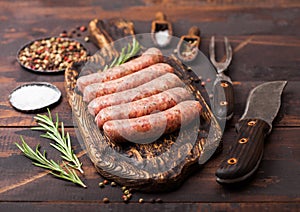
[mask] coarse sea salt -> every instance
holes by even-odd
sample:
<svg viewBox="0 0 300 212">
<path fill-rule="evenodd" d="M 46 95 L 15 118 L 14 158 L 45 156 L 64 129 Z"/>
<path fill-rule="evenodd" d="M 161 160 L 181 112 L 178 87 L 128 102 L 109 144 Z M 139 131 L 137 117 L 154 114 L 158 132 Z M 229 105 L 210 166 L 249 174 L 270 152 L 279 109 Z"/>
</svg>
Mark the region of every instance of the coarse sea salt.
<svg viewBox="0 0 300 212">
<path fill-rule="evenodd" d="M 168 37 L 170 37 L 169 32 L 168 30 L 165 30 L 161 31 L 155 32 L 155 39 L 158 45 L 160 46 L 164 46 L 168 44 L 170 38 Z"/>
<path fill-rule="evenodd" d="M 51 105 L 55 103 L 59 100 L 61 96 L 61 92 L 54 85 L 47 83 L 38 83 L 36 84 L 27 84 L 19 87 L 14 90 L 11 94 L 9 98 L 10 101 L 13 107 L 20 110 L 24 111 L 28 111 L 41 109 Z"/>
</svg>

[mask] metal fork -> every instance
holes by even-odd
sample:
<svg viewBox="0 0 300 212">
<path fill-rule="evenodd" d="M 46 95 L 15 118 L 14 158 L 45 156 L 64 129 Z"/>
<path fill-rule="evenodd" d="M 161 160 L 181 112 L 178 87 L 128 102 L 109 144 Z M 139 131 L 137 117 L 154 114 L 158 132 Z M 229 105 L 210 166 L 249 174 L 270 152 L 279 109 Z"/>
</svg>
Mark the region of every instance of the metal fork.
<svg viewBox="0 0 300 212">
<path fill-rule="evenodd" d="M 214 66 L 217 72 L 216 79 L 213 86 L 213 110 L 218 119 L 224 119 L 229 120 L 233 115 L 234 99 L 232 82 L 230 78 L 224 74 L 231 62 L 232 58 L 232 49 L 230 45 L 227 37 L 224 37 L 225 50 L 226 54 L 226 60 L 223 62 L 217 62 L 215 58 L 215 37 L 212 35 L 209 47 L 210 60 Z"/>
</svg>

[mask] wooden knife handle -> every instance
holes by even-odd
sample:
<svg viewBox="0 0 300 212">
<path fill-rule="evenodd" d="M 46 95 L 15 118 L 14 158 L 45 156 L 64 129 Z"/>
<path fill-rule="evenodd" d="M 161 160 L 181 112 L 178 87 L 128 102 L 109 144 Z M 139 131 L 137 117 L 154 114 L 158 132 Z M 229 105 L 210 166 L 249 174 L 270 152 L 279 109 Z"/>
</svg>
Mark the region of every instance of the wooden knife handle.
<svg viewBox="0 0 300 212">
<path fill-rule="evenodd" d="M 215 83 L 214 81 L 213 94 L 213 106 L 214 112 L 217 118 L 229 120 L 232 117 L 234 108 L 234 101 L 233 86 L 230 80 L 225 79 L 225 77 L 220 77 L 222 78 L 217 77 Z"/>
<path fill-rule="evenodd" d="M 258 167 L 263 154 L 264 142 L 265 136 L 268 134 L 270 127 L 266 122 L 258 119 L 246 119 L 238 122 L 237 128 L 238 134 L 236 141 L 234 141 L 230 148 L 228 153 L 217 171 L 216 170 L 217 181 L 221 183 L 233 183 L 240 182 L 246 179 L 252 175 Z"/>
</svg>

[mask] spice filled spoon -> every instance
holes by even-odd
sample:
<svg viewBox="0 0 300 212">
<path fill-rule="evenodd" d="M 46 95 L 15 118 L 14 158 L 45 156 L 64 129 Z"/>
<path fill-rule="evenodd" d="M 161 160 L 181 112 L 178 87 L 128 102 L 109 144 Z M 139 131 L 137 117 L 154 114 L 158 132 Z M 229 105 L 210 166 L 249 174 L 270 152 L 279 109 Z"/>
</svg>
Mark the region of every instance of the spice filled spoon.
<svg viewBox="0 0 300 212">
<path fill-rule="evenodd" d="M 153 22 L 152 20 L 151 31 L 151 37 L 155 45 L 159 47 L 165 47 L 170 44 L 173 33 L 171 21 L 167 21 L 166 16 L 165 14 L 161 12 L 157 12 L 155 16 L 155 20 Z"/>
<path fill-rule="evenodd" d="M 179 43 L 178 43 L 176 51 L 177 51 L 177 55 L 179 59 L 185 62 L 189 62 L 194 60 L 198 54 L 198 48 L 200 45 L 200 29 L 196 26 L 192 26 L 189 30 L 188 34 L 186 35 L 181 36 Z"/>
</svg>

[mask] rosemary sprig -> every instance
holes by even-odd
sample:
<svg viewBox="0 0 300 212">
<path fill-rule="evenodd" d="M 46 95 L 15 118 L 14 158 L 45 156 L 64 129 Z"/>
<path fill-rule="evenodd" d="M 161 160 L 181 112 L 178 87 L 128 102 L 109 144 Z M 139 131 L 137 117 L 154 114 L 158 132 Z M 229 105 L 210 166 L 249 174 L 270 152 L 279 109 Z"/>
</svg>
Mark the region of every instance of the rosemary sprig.
<svg viewBox="0 0 300 212">
<path fill-rule="evenodd" d="M 112 68 L 112 67 L 120 65 L 124 63 L 129 59 L 134 56 L 138 53 L 141 47 L 138 41 L 134 38 L 133 39 L 132 44 L 130 43 L 128 43 L 128 45 L 122 48 L 121 52 L 118 57 L 115 57 L 113 61 L 112 61 L 110 65 L 106 65 L 104 68 L 104 70 L 107 70 L 108 68 Z"/>
<path fill-rule="evenodd" d="M 31 148 L 29 146 L 24 140 L 22 136 L 21 135 L 22 144 L 15 143 L 18 148 L 29 158 L 34 161 L 33 164 L 39 167 L 41 167 L 50 170 L 52 175 L 56 176 L 56 177 L 70 181 L 83 187 L 87 186 L 83 183 L 74 170 L 70 170 L 64 163 L 64 169 L 57 163 L 56 162 L 52 160 L 48 160 L 46 157 L 46 151 L 43 152 L 43 155 L 39 150 L 39 145 L 36 146 L 35 151 Z"/>
<path fill-rule="evenodd" d="M 69 166 L 80 171 L 82 173 L 83 173 L 82 166 L 82 164 L 74 153 L 72 149 L 71 141 L 70 136 L 68 132 L 65 134 L 64 125 L 62 121 L 60 125 L 61 129 L 59 132 L 59 121 L 58 114 L 56 114 L 56 119 L 55 124 L 52 118 L 52 116 L 50 111 L 48 108 L 48 116 L 39 114 L 33 118 L 38 121 L 38 123 L 39 127 L 34 127 L 31 129 L 35 130 L 39 130 L 47 132 L 46 133 L 40 136 L 55 141 L 55 143 L 51 143 L 49 144 L 63 154 L 62 155 L 61 157 L 65 160 L 69 162 L 68 165 Z"/>
</svg>

